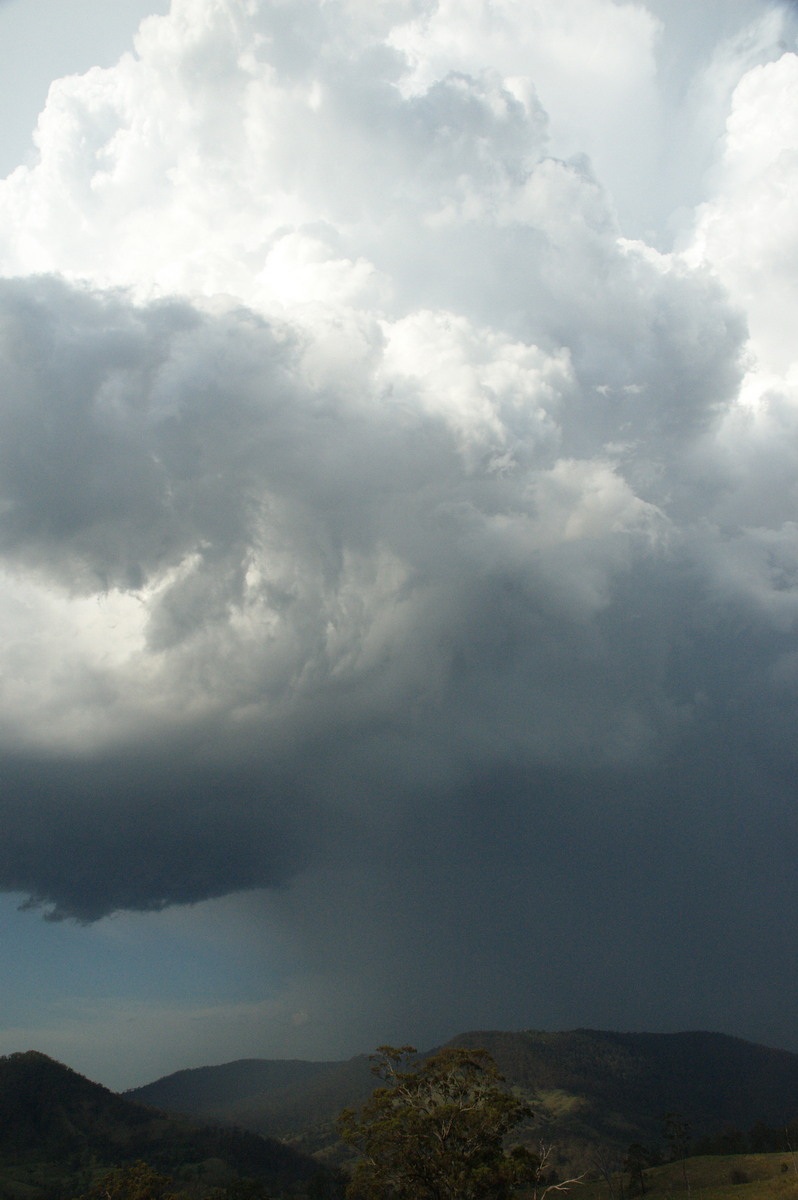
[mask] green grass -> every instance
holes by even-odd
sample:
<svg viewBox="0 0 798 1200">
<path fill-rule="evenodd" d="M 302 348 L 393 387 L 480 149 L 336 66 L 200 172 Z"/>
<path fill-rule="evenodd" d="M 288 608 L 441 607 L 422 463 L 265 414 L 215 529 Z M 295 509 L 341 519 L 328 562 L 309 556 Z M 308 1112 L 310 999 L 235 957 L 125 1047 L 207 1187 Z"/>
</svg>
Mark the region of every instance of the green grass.
<svg viewBox="0 0 798 1200">
<path fill-rule="evenodd" d="M 646 1190 L 643 1200 L 798 1200 L 798 1158 L 785 1153 L 695 1157 L 649 1169 L 645 1172 Z M 571 1200 L 622 1200 L 617 1182 L 612 1195 L 606 1181 L 590 1181 L 572 1191 Z M 632 1200 L 627 1186 L 629 1177 L 624 1177 L 623 1200 Z"/>
</svg>

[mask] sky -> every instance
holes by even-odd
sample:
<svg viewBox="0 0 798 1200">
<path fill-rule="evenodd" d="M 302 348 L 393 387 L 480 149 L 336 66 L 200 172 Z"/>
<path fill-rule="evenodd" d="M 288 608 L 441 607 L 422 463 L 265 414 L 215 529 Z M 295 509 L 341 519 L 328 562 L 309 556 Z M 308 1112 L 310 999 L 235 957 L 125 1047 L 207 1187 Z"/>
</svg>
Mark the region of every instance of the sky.
<svg viewBox="0 0 798 1200">
<path fill-rule="evenodd" d="M 342 1058 L 390 1041 L 426 1047 L 473 1029 L 714 1030 L 797 1051 L 798 622 L 798 7 L 758 0 L 170 0 L 0 0 L 0 938 L 0 1053 L 37 1048 L 114 1089 L 137 1086 L 174 1070 L 245 1057 Z"/>
</svg>

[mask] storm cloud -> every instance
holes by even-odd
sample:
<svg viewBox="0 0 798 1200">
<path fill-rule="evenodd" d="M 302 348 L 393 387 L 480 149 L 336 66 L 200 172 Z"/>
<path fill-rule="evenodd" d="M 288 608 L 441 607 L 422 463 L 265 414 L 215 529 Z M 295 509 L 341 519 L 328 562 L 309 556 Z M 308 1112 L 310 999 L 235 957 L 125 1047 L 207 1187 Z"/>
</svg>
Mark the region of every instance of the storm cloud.
<svg viewBox="0 0 798 1200">
<path fill-rule="evenodd" d="M 133 52 L 112 67 L 55 82 L 37 129 L 38 158 L 0 182 L 0 646 L 3 839 L 0 884 L 56 916 L 92 921 L 119 909 L 151 910 L 252 889 L 277 889 L 310 962 L 334 960 L 362 979 L 358 939 L 389 939 L 410 972 L 404 1002 L 449 1004 L 478 952 L 496 975 L 495 1020 L 515 1021 L 535 972 L 511 966 L 519 941 L 546 969 L 555 1005 L 587 988 L 609 997 L 621 963 L 638 963 L 641 1008 L 668 1022 L 659 987 L 676 962 L 705 1000 L 669 1011 L 714 1014 L 728 969 L 745 957 L 795 961 L 792 932 L 761 945 L 762 927 L 794 903 L 798 577 L 796 309 L 798 76 L 793 13 L 765 4 L 726 5 L 692 41 L 686 5 L 570 0 L 554 13 L 546 3 L 173 0 L 171 14 L 144 21 Z M 745 1025 L 754 1001 L 724 1010 L 727 1027 Z M 776 1012 L 772 1036 L 789 1037 Z"/>
</svg>

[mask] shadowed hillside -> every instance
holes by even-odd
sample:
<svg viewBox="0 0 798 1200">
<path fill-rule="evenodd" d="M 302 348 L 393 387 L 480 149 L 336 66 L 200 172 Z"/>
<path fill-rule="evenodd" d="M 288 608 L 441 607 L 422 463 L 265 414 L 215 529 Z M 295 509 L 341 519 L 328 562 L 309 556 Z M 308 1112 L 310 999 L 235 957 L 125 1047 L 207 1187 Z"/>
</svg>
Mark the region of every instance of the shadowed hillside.
<svg viewBox="0 0 798 1200">
<path fill-rule="evenodd" d="M 220 1065 L 182 1070 L 139 1088 L 125 1093 L 129 1098 L 168 1109 L 214 1115 L 219 1111 L 247 1103 L 253 1098 L 277 1094 L 296 1087 L 305 1090 L 314 1078 L 332 1069 L 337 1070 L 343 1064 L 335 1061 L 326 1061 L 243 1059 Z"/>
<path fill-rule="evenodd" d="M 628 1145 L 632 1140 L 654 1145 L 662 1139 L 662 1114 L 676 1110 L 687 1122 L 694 1138 L 732 1127 L 745 1130 L 758 1121 L 781 1127 L 798 1116 L 798 1055 L 719 1034 L 699 1032 L 669 1034 L 619 1033 L 589 1030 L 555 1033 L 528 1031 L 522 1033 L 472 1032 L 454 1038 L 451 1045 L 483 1045 L 494 1058 L 503 1074 L 529 1095 L 540 1122 L 554 1134 L 560 1131 L 609 1144 Z"/>
<path fill-rule="evenodd" d="M 318 1169 L 318 1165 L 285 1145 L 243 1130 L 204 1127 L 185 1118 L 177 1119 L 113 1093 L 36 1051 L 0 1057 L 0 1195 L 40 1197 L 75 1195 L 85 1190 L 103 1168 L 144 1160 L 175 1178 L 200 1178 L 210 1173 L 214 1185 L 240 1176 L 258 1179 L 278 1190 L 309 1180 Z"/>
<path fill-rule="evenodd" d="M 798 1116 L 798 1055 L 714 1033 L 636 1034 L 580 1030 L 556 1033 L 479 1031 L 461 1034 L 447 1045 L 485 1047 L 509 1081 L 528 1096 L 537 1118 L 524 1135 L 531 1142 L 542 1137 L 559 1145 L 571 1161 L 582 1162 L 596 1145 L 623 1152 L 633 1141 L 659 1147 L 662 1139 L 662 1114 L 676 1110 L 687 1120 L 693 1137 L 711 1135 L 729 1126 L 747 1129 L 758 1121 L 781 1126 Z M 251 1060 L 178 1073 L 127 1094 L 175 1110 L 225 1120 L 259 1132 L 284 1137 L 305 1150 L 331 1154 L 336 1141 L 335 1119 L 343 1107 L 361 1104 L 374 1084 L 366 1055 L 341 1063 L 306 1063 Z"/>
<path fill-rule="evenodd" d="M 306 1062 L 286 1060 L 243 1060 L 219 1066 L 182 1071 L 125 1094 L 131 1098 L 173 1111 L 229 1123 L 269 1136 L 282 1138 L 308 1153 L 318 1153 L 336 1146 L 335 1120 L 344 1107 L 364 1103 L 375 1085 L 368 1056 L 362 1055 L 343 1062 Z"/>
</svg>

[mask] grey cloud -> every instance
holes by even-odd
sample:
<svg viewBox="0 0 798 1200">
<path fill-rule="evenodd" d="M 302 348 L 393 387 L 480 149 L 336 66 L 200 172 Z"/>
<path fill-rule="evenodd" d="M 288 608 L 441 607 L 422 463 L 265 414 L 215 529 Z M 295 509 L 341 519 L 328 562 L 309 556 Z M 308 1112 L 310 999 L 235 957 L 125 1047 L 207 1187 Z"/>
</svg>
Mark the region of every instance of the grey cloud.
<svg viewBox="0 0 798 1200">
<path fill-rule="evenodd" d="M 750 1020 L 728 983 L 749 957 L 761 965 L 761 1002 L 778 1012 L 778 960 L 793 953 L 786 925 L 762 943 L 761 926 L 793 903 L 798 534 L 794 520 L 796 415 L 790 378 L 770 380 L 752 404 L 740 392 L 751 363 L 745 314 L 710 270 L 621 239 L 612 199 L 586 159 L 548 154 L 548 123 L 530 82 L 468 61 L 408 90 L 408 60 L 386 38 L 422 7 L 409 2 L 358 13 L 359 5 L 198 5 L 196 24 L 150 25 L 141 60 L 55 89 L 41 130 L 42 164 L 10 180 L 2 201 L 21 223 L 14 251 L 116 289 L 44 275 L 0 280 L 0 602 L 4 786 L 0 887 L 80 921 L 264 888 L 263 910 L 290 927 L 300 991 L 337 982 L 343 1007 L 357 990 L 375 1025 L 393 1013 L 427 1010 L 429 1041 L 457 1024 L 528 1023 L 525 1007 L 543 977 L 553 998 L 537 1007 L 539 1022 L 635 1022 L 634 1011 L 720 1013 L 731 1030 Z M 644 14 L 614 5 L 625 54 L 649 34 Z M 374 972 L 373 945 L 385 945 L 396 979 Z M 618 976 L 635 978 L 626 1009 L 618 999 Z M 72 231 L 59 205 L 85 215 Z M 172 287 L 184 297 L 143 301 Z"/>
<path fill-rule="evenodd" d="M 497 818 L 522 793 L 545 822 L 563 787 L 578 798 L 589 826 L 600 829 L 614 804 L 623 815 L 665 801 L 665 791 L 644 782 L 659 763 L 695 739 L 745 735 L 752 762 L 790 763 L 790 705 L 783 688 L 791 644 L 766 606 L 757 612 L 729 564 L 728 541 L 701 530 L 720 496 L 679 461 L 703 444 L 734 381 L 739 322 L 703 278 L 648 280 L 647 341 L 628 352 L 654 364 L 640 389 L 586 387 L 557 373 L 519 408 L 513 394 L 494 396 L 494 424 L 463 435 L 443 415 L 420 406 L 421 377 L 396 374 L 377 331 L 365 362 L 346 383 L 310 386 L 311 338 L 237 308 L 216 314 L 176 302 L 142 306 L 47 279 L 2 284 L 7 389 L 0 421 L 5 451 L 0 463 L 5 561 L 11 572 L 49 575 L 55 587 L 101 596 L 111 590 L 139 597 L 145 640 L 128 659 L 51 679 L 48 702 L 56 726 L 77 703 L 96 716 L 119 709 L 116 745 L 87 755 L 78 742 L 39 763 L 8 736 L 2 885 L 52 904 L 56 913 L 90 920 L 118 908 L 150 908 L 287 882 L 300 865 L 328 860 L 324 829 L 340 824 L 367 853 L 381 824 L 403 827 L 420 800 L 443 813 L 465 812 L 479 794 Z M 181 725 L 140 720 L 129 694 L 142 669 L 148 680 L 146 702 L 181 708 Z M 618 772 L 620 797 L 605 780 L 593 809 L 598 770 Z M 767 577 L 760 582 L 792 604 L 792 583 Z M 578 373 L 605 376 L 575 349 Z M 613 439 L 627 447 L 615 465 L 605 455 Z M 508 801 L 488 778 L 511 778 Z M 567 784 L 573 764 L 583 764 L 584 781 Z M 468 354 L 480 344 L 466 325 Z M 741 802 L 757 804 L 758 782 Z M 675 380 L 658 379 L 669 360 Z M 680 477 L 683 496 L 667 494 Z"/>
<path fill-rule="evenodd" d="M 0 867 L 4 890 L 29 894 L 28 907 L 43 907 L 50 918 L 92 921 L 118 909 L 157 910 L 172 904 L 189 904 L 233 891 L 284 885 L 304 863 L 306 856 L 292 823 L 301 820 L 296 809 L 289 820 L 280 811 L 286 797 L 275 797 L 270 779 L 254 779 L 246 768 L 224 770 L 196 763 L 202 752 L 196 747 L 172 747 L 167 757 L 119 755 L 89 762 L 55 758 L 47 762 L 5 755 L 4 768 L 3 823 L 5 834 Z"/>
<path fill-rule="evenodd" d="M 720 742 L 709 747 L 700 737 L 648 769 L 599 771 L 588 761 L 583 769 L 478 772 L 448 805 L 409 804 L 405 820 L 380 836 L 358 837 L 347 853 L 343 838 L 330 869 L 305 876 L 272 904 L 291 927 L 298 950 L 294 965 L 300 993 L 316 1021 L 334 1026 L 354 1022 L 371 1040 L 412 1027 L 432 1044 L 455 1028 L 603 1025 L 665 1029 L 696 1024 L 733 1030 L 776 1043 L 791 1040 L 791 1018 L 783 990 L 795 981 L 792 931 L 775 915 L 789 911 L 795 897 L 791 861 L 795 848 L 792 788 Z M 306 968 L 312 962 L 324 989 Z"/>
<path fill-rule="evenodd" d="M 85 586 L 93 590 L 118 584 L 134 587 L 143 582 L 152 566 L 151 553 L 141 546 L 141 533 L 148 528 L 157 539 L 165 508 L 165 478 L 146 443 L 149 414 L 142 409 L 149 382 L 160 363 L 170 335 L 196 324 L 196 317 L 186 309 L 163 307 L 155 320 L 134 312 L 114 298 L 102 299 L 45 278 L 34 284 L 4 281 L 2 288 L 2 329 L 6 386 L 2 411 L 3 548 L 6 554 L 32 558 L 57 573 L 60 564 L 73 585 L 86 572 Z M 128 537 L 118 536 L 125 526 Z"/>
</svg>

